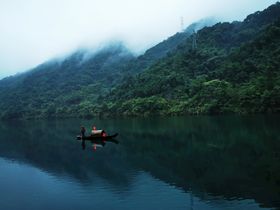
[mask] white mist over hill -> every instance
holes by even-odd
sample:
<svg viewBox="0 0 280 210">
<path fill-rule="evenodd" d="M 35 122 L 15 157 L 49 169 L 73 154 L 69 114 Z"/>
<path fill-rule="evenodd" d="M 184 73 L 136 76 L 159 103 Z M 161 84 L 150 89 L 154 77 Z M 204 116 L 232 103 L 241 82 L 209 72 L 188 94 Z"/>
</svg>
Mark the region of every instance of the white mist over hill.
<svg viewBox="0 0 280 210">
<path fill-rule="evenodd" d="M 0 1 L 0 78 L 28 69 L 41 63 L 53 57 L 67 53 L 81 47 L 94 48 L 105 42 L 113 40 L 121 40 L 125 42 L 127 47 L 136 53 L 140 53 L 171 35 L 181 30 L 181 17 L 183 17 L 185 27 L 195 21 L 208 16 L 214 16 L 223 21 L 242 20 L 249 14 L 263 9 L 277 1 L 273 0 L 222 0 L 166 0 L 162 1 L 156 0 L 119 0 L 115 1 L 109 0 L 28 0 L 24 1 L 20 0 L 12 0 L 8 1 Z"/>
</svg>

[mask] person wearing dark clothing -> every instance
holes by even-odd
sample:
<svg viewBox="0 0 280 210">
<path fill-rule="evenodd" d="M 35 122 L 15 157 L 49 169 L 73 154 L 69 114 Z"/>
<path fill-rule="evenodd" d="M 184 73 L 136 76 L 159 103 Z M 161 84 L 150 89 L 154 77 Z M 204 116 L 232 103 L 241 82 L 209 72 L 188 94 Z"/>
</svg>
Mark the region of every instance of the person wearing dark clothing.
<svg viewBox="0 0 280 210">
<path fill-rule="evenodd" d="M 81 136 L 82 138 L 86 136 L 85 135 L 86 130 L 84 126 L 81 126 Z"/>
<path fill-rule="evenodd" d="M 81 133 L 82 145 L 82 149 L 85 150 L 85 145 L 86 147 L 85 143 L 85 140 L 84 139 L 86 130 L 84 126 L 81 126 Z"/>
</svg>

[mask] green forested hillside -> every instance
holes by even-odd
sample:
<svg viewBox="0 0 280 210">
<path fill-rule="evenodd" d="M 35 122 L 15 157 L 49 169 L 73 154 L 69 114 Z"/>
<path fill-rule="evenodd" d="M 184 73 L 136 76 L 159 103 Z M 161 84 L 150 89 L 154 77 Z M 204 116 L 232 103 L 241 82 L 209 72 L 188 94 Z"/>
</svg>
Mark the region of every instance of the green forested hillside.
<svg viewBox="0 0 280 210">
<path fill-rule="evenodd" d="M 92 55 L 82 50 L 73 54 L 64 60 L 48 62 L 24 74 L 0 80 L 0 118 L 75 117 L 82 117 L 124 115 L 155 115 L 208 114 L 235 113 L 241 114 L 258 113 L 273 113 L 280 112 L 280 19 L 280 3 L 276 3 L 267 9 L 248 16 L 243 22 L 219 23 L 210 27 L 204 27 L 195 34 L 191 34 L 197 25 L 192 25 L 184 32 L 178 33 L 147 51 L 142 56 L 136 57 L 121 44 L 114 44 Z M 194 36 L 198 45 L 193 49 Z"/>
<path fill-rule="evenodd" d="M 192 37 L 178 47 L 177 51 L 167 57 L 137 76 L 129 78 L 126 82 L 120 85 L 109 94 L 102 105 L 96 105 L 95 112 L 110 115 L 141 115 L 158 114 L 162 115 L 185 114 L 204 114 L 237 113 L 243 114 L 254 113 L 271 113 L 280 111 L 280 72 L 280 23 L 279 19 L 280 13 L 280 4 L 278 3 L 265 10 L 249 16 L 244 22 L 222 23 L 199 31 L 197 35 L 198 49 L 191 49 Z"/>
<path fill-rule="evenodd" d="M 80 51 L 75 53 L 63 60 L 52 61 L 41 65 L 25 74 L 5 79 L 1 81 L 0 103 L 1 115 L 2 118 L 48 117 L 56 116 L 56 113 L 65 113 L 72 114 L 77 111 L 84 102 L 93 103 L 100 93 L 105 94 L 108 89 L 121 80 L 121 71 L 128 62 L 136 58 L 125 48 L 120 44 L 115 44 L 103 49 L 92 55 L 85 51 Z"/>
<path fill-rule="evenodd" d="M 111 88 L 124 81 L 129 77 L 140 72 L 165 56 L 191 35 L 189 27 L 185 32 L 178 33 L 146 51 L 143 55 L 136 57 L 121 43 L 112 43 L 97 52 L 92 52 L 88 50 L 82 49 L 63 59 L 52 60 L 41 65 L 25 73 L 5 78 L 0 81 L 0 118 L 33 118 L 58 117 L 81 116 L 92 116 L 92 111 L 98 97 L 107 95 Z M 210 21 L 204 21 L 198 26 L 209 25 Z M 192 25 L 192 29 L 198 27 Z"/>
</svg>

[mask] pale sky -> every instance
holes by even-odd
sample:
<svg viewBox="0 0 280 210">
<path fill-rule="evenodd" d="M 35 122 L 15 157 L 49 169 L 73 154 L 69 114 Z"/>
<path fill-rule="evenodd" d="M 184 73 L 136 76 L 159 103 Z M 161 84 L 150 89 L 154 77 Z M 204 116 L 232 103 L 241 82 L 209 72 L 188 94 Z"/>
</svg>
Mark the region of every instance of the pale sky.
<svg viewBox="0 0 280 210">
<path fill-rule="evenodd" d="M 212 16 L 224 21 L 243 20 L 247 15 L 256 11 L 264 9 L 277 1 L 275 0 L 0 0 L 0 79 L 13 74 L 27 70 L 39 64 L 57 56 L 61 56 L 74 50 L 80 47 L 93 48 L 108 41 L 115 40 L 124 41 L 128 47 L 136 53 L 141 53 L 147 49 L 181 30 L 181 17 L 183 17 L 185 26 L 193 22 L 206 17 Z"/>
</svg>

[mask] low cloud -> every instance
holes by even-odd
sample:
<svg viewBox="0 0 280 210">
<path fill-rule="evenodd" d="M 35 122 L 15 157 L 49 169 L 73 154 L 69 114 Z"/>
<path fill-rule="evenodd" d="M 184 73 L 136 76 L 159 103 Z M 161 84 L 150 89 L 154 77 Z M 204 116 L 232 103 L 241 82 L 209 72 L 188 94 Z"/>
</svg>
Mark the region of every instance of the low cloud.
<svg viewBox="0 0 280 210">
<path fill-rule="evenodd" d="M 251 13 L 264 8 L 276 2 L 273 0 L 223 0 L 166 0 L 162 1 L 156 0 L 119 0 L 115 1 L 109 0 L 28 0 L 24 1 L 20 0 L 0 1 L 0 78 L 31 68 L 53 57 L 62 55 L 81 47 L 94 48 L 100 44 L 110 40 L 121 40 L 125 42 L 127 47 L 131 49 L 136 53 L 140 53 L 155 44 L 167 38 L 181 29 L 180 18 L 183 17 L 185 26 L 199 19 L 210 16 L 214 16 L 221 20 L 226 21 L 241 20 Z"/>
</svg>

